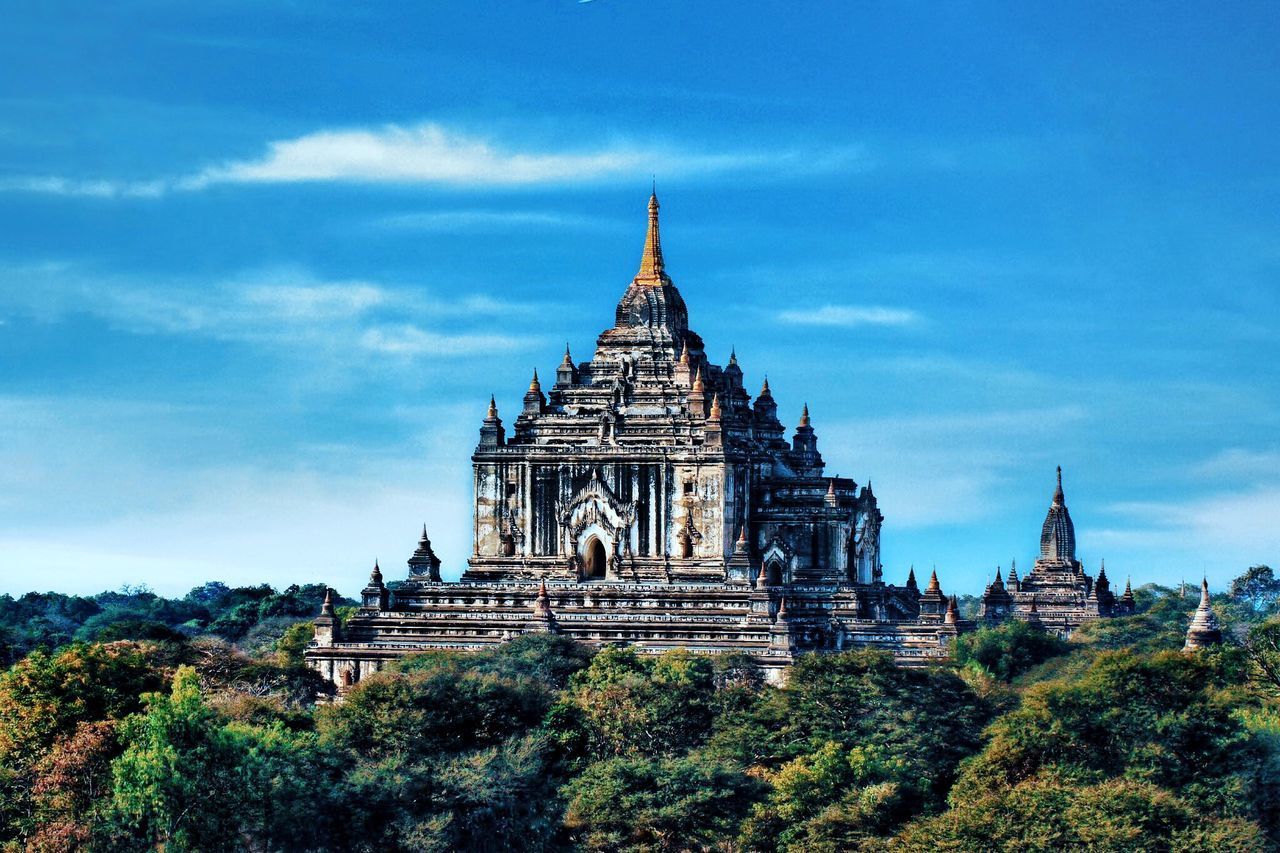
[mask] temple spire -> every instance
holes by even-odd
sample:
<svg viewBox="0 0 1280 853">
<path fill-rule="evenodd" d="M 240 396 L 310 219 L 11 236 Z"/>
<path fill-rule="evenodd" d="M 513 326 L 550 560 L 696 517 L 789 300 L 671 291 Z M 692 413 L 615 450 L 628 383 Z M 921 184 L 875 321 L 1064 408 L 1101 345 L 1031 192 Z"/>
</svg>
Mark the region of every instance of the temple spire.
<svg viewBox="0 0 1280 853">
<path fill-rule="evenodd" d="M 655 189 L 650 198 L 648 205 L 649 218 L 642 258 L 636 279 L 659 287 L 667 278 L 660 244 L 659 223 L 659 204 Z"/>
<path fill-rule="evenodd" d="M 1063 505 L 1065 502 L 1065 498 L 1062 485 L 1062 470 L 1061 466 L 1057 466 L 1057 480 L 1056 489 L 1053 498 L 1053 503 L 1056 505 Z"/>
</svg>

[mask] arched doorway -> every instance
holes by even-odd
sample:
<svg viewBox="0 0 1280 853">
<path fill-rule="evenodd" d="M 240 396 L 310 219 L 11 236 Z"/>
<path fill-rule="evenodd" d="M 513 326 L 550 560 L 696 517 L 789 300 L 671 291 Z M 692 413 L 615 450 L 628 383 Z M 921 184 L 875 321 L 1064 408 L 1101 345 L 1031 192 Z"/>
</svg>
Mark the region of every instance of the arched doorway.
<svg viewBox="0 0 1280 853">
<path fill-rule="evenodd" d="M 587 579 L 602 579 L 606 577 L 607 558 L 604 545 L 600 539 L 594 537 L 588 542 L 585 554 L 585 571 Z"/>
<path fill-rule="evenodd" d="M 766 574 L 769 585 L 779 585 L 783 583 L 783 573 L 781 563 L 776 560 L 770 560 L 766 566 Z"/>
</svg>

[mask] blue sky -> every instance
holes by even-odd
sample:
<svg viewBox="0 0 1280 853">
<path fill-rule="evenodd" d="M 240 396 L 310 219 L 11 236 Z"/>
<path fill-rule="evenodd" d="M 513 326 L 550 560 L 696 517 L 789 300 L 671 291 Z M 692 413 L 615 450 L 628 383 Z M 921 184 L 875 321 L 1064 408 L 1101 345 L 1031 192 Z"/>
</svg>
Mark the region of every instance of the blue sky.
<svg viewBox="0 0 1280 853">
<path fill-rule="evenodd" d="M 830 472 L 873 482 L 885 516 L 886 576 L 936 564 L 946 590 L 976 593 L 997 565 L 1030 565 L 1059 463 L 1086 565 L 1105 557 L 1111 577 L 1170 583 L 1205 572 L 1217 587 L 1254 562 L 1280 563 L 1280 228 L 1280 19 L 1273 4 L 769 4 L 544 0 L 525 3 L 40 3 L 9 11 L 0 39 L 0 591 L 96 591 L 136 582 L 173 594 L 212 578 L 232 583 L 325 581 L 352 592 L 376 556 L 395 578 L 425 520 L 451 575 L 461 572 L 469 544 L 470 455 L 490 392 L 512 414 L 534 366 L 552 371 L 566 341 L 584 359 L 638 262 L 650 176 L 657 175 L 668 265 L 713 356 L 736 348 L 750 388 L 766 374 L 788 421 L 807 399 Z"/>
</svg>

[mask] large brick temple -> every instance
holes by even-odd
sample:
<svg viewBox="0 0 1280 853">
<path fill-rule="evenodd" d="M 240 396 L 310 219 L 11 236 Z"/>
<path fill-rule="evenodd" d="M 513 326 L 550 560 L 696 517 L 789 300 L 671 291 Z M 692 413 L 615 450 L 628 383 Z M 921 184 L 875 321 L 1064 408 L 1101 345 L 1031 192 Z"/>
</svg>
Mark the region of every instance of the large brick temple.
<svg viewBox="0 0 1280 853">
<path fill-rule="evenodd" d="M 656 195 L 649 199 L 648 225 L 639 269 L 618 302 L 613 324 L 600 334 L 591 360 L 575 363 L 567 349 L 547 393 L 535 372 L 515 420 L 506 426 L 491 398 L 474 455 L 474 540 L 469 565 L 458 582 L 444 582 L 425 530 L 409 562 L 408 579 L 390 591 L 376 565 L 357 613 L 342 627 L 327 604 L 307 655 L 309 664 L 344 687 L 406 654 L 427 649 L 479 649 L 528 632 L 555 632 L 592 644 L 627 643 L 647 653 L 680 647 L 706 653 L 746 652 L 775 677 L 798 654 L 871 646 L 888 649 L 905 664 L 946 657 L 950 641 L 969 625 L 959 620 L 955 601 L 944 596 L 935 575 L 922 593 L 911 573 L 900 586 L 884 582 L 879 554 L 882 517 L 870 485 L 827 475 L 806 404 L 789 439 L 767 380 L 753 400 L 734 354 L 723 367 L 710 361 L 701 337 L 690 329 L 686 305 L 664 267 Z"/>
</svg>

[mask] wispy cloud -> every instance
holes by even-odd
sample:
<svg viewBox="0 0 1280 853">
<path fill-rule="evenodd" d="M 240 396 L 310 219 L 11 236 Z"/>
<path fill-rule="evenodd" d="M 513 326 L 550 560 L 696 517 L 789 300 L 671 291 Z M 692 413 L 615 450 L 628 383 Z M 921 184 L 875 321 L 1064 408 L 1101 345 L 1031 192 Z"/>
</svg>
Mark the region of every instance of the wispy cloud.
<svg viewBox="0 0 1280 853">
<path fill-rule="evenodd" d="M 87 314 L 133 334 L 189 334 L 213 339 L 312 352 L 391 354 L 402 356 L 454 356 L 519 350 L 534 344 L 535 338 L 469 332 L 465 326 L 478 320 L 532 311 L 534 306 L 496 299 L 483 293 L 439 296 L 420 286 L 393 285 L 360 280 L 325 281 L 303 270 L 283 269 L 249 272 L 225 280 L 197 281 L 172 279 L 146 280 L 125 276 L 99 275 L 67 265 L 53 263 L 0 268 L 0 276 L 25 281 L 28 286 L 0 291 L 0 309 L 53 321 L 72 314 Z M 404 316 L 417 318 L 412 323 L 403 322 Z"/>
<path fill-rule="evenodd" d="M 372 221 L 373 226 L 390 230 L 435 233 L 456 233 L 489 231 L 521 228 L 595 230 L 616 228 L 622 224 L 613 220 L 543 211 L 523 210 L 504 211 L 500 210 L 464 209 L 402 213 L 378 218 Z"/>
<path fill-rule="evenodd" d="M 875 306 L 839 305 L 829 304 L 810 309 L 799 309 L 783 311 L 779 316 L 782 321 L 788 324 L 852 328 L 863 326 L 908 326 L 919 322 L 923 319 L 917 312 L 909 309 Z"/>
<path fill-rule="evenodd" d="M 0 178 L 0 192 L 19 192 L 71 197 L 110 199 L 115 198 L 154 198 L 164 195 L 172 186 L 172 182 L 166 180 L 128 181 L 105 179 L 77 179 L 55 176 L 20 176 Z"/>
<path fill-rule="evenodd" d="M 757 150 L 710 151 L 665 141 L 619 138 L 575 146 L 513 144 L 444 126 L 434 121 L 409 125 L 387 124 L 371 128 L 325 129 L 292 138 L 270 141 L 261 156 L 223 161 L 184 175 L 137 181 L 106 179 L 77 179 L 60 176 L 21 176 L 0 180 L 0 190 L 99 198 L 156 197 L 172 191 L 196 191 L 225 184 L 351 183 L 413 185 L 485 189 L 556 185 L 578 185 L 620 180 L 635 181 L 637 176 L 657 172 L 668 178 L 762 170 L 814 172 L 865 168 L 870 161 L 859 147 L 763 147 Z"/>
</svg>

